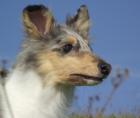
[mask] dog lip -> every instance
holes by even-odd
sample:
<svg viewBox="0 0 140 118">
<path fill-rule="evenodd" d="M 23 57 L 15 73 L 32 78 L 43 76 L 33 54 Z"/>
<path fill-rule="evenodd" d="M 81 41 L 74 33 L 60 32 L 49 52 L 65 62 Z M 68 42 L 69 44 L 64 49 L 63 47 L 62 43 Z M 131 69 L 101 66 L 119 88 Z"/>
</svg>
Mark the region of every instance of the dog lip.
<svg viewBox="0 0 140 118">
<path fill-rule="evenodd" d="M 88 80 L 93 80 L 101 82 L 103 79 L 102 77 L 97 77 L 89 75 L 81 74 L 71 74 L 71 76 L 74 76 L 81 77 Z"/>
</svg>

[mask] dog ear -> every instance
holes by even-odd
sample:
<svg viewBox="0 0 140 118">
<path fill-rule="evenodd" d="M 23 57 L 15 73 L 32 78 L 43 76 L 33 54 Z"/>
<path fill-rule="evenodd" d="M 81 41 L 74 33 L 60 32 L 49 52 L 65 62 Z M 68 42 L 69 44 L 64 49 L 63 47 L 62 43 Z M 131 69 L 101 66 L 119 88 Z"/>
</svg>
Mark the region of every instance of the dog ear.
<svg viewBox="0 0 140 118">
<path fill-rule="evenodd" d="M 78 33 L 84 37 L 86 39 L 88 39 L 89 26 L 90 26 L 89 16 L 87 7 L 84 5 L 80 6 L 80 7 L 77 11 L 76 15 L 72 17 L 68 17 L 66 23 L 68 26 L 73 27 L 77 32 L 78 30 Z"/>
<path fill-rule="evenodd" d="M 37 39 L 41 37 L 45 37 L 47 34 L 47 33 L 51 32 L 51 31 L 54 27 L 55 26 L 55 22 L 51 12 L 50 13 L 49 9 L 42 5 L 29 5 L 31 6 L 27 6 L 23 11 L 23 22 L 25 29 L 25 31 L 29 37 L 33 37 L 33 38 Z"/>
</svg>

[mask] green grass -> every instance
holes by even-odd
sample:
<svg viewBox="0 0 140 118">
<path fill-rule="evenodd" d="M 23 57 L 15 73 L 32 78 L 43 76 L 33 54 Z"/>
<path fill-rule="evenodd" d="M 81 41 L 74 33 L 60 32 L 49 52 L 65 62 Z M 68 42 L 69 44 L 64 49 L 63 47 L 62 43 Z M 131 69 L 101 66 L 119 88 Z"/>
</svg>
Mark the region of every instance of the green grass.
<svg viewBox="0 0 140 118">
<path fill-rule="evenodd" d="M 70 118 L 140 118 L 140 116 L 136 116 L 131 114 L 127 114 L 113 115 L 115 114 L 107 115 L 99 115 L 95 116 L 83 115 L 73 114 L 75 115 L 71 115 Z"/>
</svg>

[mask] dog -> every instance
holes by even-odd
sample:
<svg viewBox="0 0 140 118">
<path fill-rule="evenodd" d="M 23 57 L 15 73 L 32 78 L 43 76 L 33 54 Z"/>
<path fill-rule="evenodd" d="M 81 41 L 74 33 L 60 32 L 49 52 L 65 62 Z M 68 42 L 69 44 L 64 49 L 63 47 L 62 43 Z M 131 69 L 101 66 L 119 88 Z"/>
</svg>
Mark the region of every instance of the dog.
<svg viewBox="0 0 140 118">
<path fill-rule="evenodd" d="M 111 65 L 104 61 L 94 54 L 93 54 L 91 50 L 88 36 L 89 34 L 90 21 L 87 7 L 85 5 L 81 5 L 77 12 L 74 16 L 67 18 L 66 23 L 62 25 L 56 23 L 55 19 L 49 9 L 43 5 L 30 5 L 23 9 L 23 24 L 25 32 L 25 39 L 22 44 L 20 53 L 17 56 L 16 62 L 13 67 L 11 71 L 8 75 L 5 80 L 5 84 L 0 86 L 0 98 L 1 96 L 0 105 L 0 110 L 1 118 L 67 118 L 67 111 L 72 101 L 73 96 L 75 88 L 75 86 L 89 86 L 98 84 L 102 82 L 109 74 L 111 70 Z"/>
</svg>

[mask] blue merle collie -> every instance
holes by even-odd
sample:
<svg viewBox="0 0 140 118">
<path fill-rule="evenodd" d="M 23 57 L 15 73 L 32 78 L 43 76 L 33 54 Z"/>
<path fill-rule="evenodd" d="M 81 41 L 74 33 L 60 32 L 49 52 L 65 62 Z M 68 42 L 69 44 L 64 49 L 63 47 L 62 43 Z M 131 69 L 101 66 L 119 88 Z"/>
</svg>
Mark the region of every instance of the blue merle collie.
<svg viewBox="0 0 140 118">
<path fill-rule="evenodd" d="M 22 48 L 20 52 L 17 56 L 17 59 L 11 71 L 5 79 L 5 83 L 0 85 L 0 118 L 67 118 L 67 109 L 70 105 L 72 101 L 74 91 L 76 86 L 88 86 L 95 85 L 102 82 L 104 78 L 108 76 L 111 70 L 111 66 L 103 60 L 94 54 L 93 55 L 89 45 L 89 40 L 88 36 L 90 23 L 89 18 L 87 7 L 83 4 L 77 11 L 76 15 L 67 18 L 66 23 L 62 25 L 56 23 L 54 18 L 52 14 L 48 8 L 43 5 L 31 5 L 26 7 L 23 11 L 23 24 L 25 31 L 25 39 L 22 45 Z"/>
</svg>

